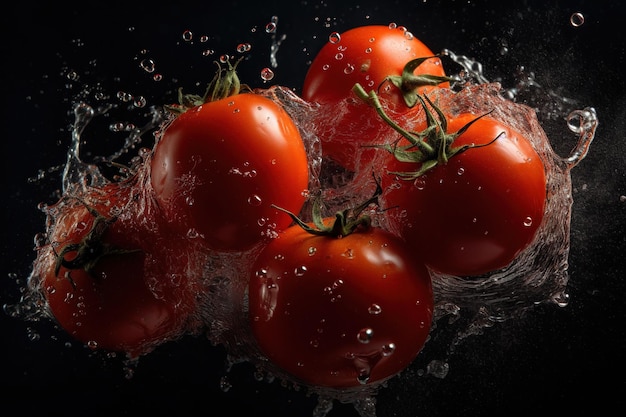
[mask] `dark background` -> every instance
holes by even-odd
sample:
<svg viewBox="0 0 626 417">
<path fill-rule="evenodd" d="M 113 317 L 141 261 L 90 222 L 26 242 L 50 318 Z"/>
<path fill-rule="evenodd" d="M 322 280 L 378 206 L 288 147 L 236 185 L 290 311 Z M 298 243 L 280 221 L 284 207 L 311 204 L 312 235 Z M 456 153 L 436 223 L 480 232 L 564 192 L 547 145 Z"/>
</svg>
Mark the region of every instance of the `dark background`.
<svg viewBox="0 0 626 417">
<path fill-rule="evenodd" d="M 601 123 L 588 156 L 571 172 L 574 195 L 571 230 L 569 305 L 563 309 L 553 305 L 539 306 L 523 319 L 506 322 L 464 342 L 449 359 L 450 371 L 446 378 L 415 377 L 416 368 L 393 380 L 378 395 L 377 416 L 461 416 L 534 415 L 552 412 L 570 416 L 607 415 L 609 410 L 624 409 L 626 333 L 624 323 L 626 224 L 626 192 L 626 119 L 624 5 L 614 1 L 359 1 L 285 1 L 231 2 L 226 5 L 141 2 L 15 3 L 2 10 L 2 174 L 4 227 L 1 250 L 0 304 L 16 304 L 34 257 L 33 236 L 43 230 L 44 219 L 36 204 L 54 202 L 61 174 L 53 169 L 39 181 L 28 181 L 40 172 L 63 165 L 69 140 L 72 99 L 86 83 L 112 93 L 121 90 L 144 95 L 151 105 L 172 101 L 175 87 L 203 88 L 214 69 L 211 58 L 201 56 L 204 48 L 234 55 L 237 43 L 250 42 L 253 48 L 239 74 L 250 85 L 261 88 L 260 69 L 269 65 L 271 37 L 263 31 L 272 16 L 278 16 L 278 36 L 286 35 L 277 54 L 274 83 L 299 89 L 311 59 L 333 30 L 341 32 L 353 26 L 394 22 L 407 27 L 435 51 L 446 48 L 482 61 L 487 79 L 501 79 L 505 87 L 520 66 L 534 72 L 541 85 L 596 109 Z M 227 416 L 234 415 L 311 416 L 316 397 L 271 383 L 256 381 L 251 368 L 243 363 L 226 372 L 224 351 L 200 337 L 169 343 L 141 359 L 130 378 L 120 359 L 106 359 L 72 343 L 48 322 L 28 322 L 0 313 L 0 415 L 13 408 L 21 415 L 70 416 Z M 137 58 L 152 57 L 165 80 L 156 83 L 139 67 Z M 328 416 L 357 416 L 350 405 L 337 404 Z M 574 28 L 568 21 L 574 12 L 584 13 L 585 24 Z M 576 141 L 572 135 L 571 142 L 553 144 L 565 156 Z M 113 141 L 96 145 L 118 149 L 123 136 L 113 136 Z M 191 30 L 196 36 L 191 44 L 182 40 L 184 30 Z M 228 391 L 219 387 L 224 376 L 232 386 Z M 72 70 L 82 77 L 76 82 L 67 76 Z M 211 38 L 203 46 L 198 38 L 203 33 Z M 508 53 L 500 54 L 502 45 L 508 46 Z"/>
</svg>

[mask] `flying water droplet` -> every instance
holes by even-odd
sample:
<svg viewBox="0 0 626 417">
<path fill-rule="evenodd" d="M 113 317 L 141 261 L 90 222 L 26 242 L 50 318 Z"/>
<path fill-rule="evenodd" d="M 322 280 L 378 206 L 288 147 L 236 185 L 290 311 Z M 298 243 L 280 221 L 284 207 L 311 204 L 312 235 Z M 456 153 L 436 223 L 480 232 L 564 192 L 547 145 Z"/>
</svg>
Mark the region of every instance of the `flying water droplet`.
<svg viewBox="0 0 626 417">
<path fill-rule="evenodd" d="M 332 32 L 329 36 L 329 42 L 333 44 L 336 44 L 340 42 L 341 38 L 340 34 L 337 32 Z"/>
<path fill-rule="evenodd" d="M 362 328 L 357 334 L 357 340 L 361 343 L 366 344 L 370 342 L 373 337 L 374 333 L 372 328 Z"/>
</svg>

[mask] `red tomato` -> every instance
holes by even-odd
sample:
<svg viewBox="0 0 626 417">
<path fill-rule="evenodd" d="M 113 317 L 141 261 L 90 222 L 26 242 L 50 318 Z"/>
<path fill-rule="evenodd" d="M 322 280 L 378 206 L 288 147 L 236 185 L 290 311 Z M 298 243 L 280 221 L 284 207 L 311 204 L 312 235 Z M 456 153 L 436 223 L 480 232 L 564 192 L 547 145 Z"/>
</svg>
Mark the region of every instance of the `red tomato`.
<svg viewBox="0 0 626 417">
<path fill-rule="evenodd" d="M 435 77 L 445 77 L 445 72 L 439 58 L 427 59 L 414 69 L 413 76 L 432 75 L 431 84 L 417 88 L 406 83 L 399 89 L 390 82 L 384 83 L 388 76 L 401 76 L 407 63 L 418 58 L 433 57 L 433 53 L 427 46 L 403 27 L 393 28 L 386 26 L 371 25 L 350 29 L 326 43 L 315 57 L 305 77 L 302 94 L 305 100 L 322 104 L 316 131 L 322 142 L 322 153 L 348 170 L 356 171 L 361 163 L 369 163 L 375 151 L 362 147 L 366 145 L 379 144 L 383 137 L 391 132 L 390 128 L 373 114 L 360 100 L 355 100 L 351 90 L 357 82 L 367 90 L 377 90 L 381 85 L 380 97 L 387 110 L 401 113 L 409 109 L 402 95 L 434 89 L 433 83 L 448 87 L 449 83 Z"/>
<path fill-rule="evenodd" d="M 274 204 L 297 213 L 304 204 L 309 175 L 307 155 L 298 128 L 285 110 L 269 99 L 252 93 L 243 93 L 193 107 L 180 115 L 167 127 L 155 148 L 151 165 L 151 181 L 157 200 L 168 221 L 181 235 L 200 236 L 213 250 L 238 251 L 248 249 L 266 237 L 271 236 L 289 225 L 289 219 L 270 205 Z"/>
<path fill-rule="evenodd" d="M 427 265 L 438 272 L 461 276 L 477 276 L 505 267 L 532 241 L 543 218 L 547 191 L 545 169 L 541 159 L 527 138 L 497 120 L 484 116 L 475 121 L 467 130 L 455 138 L 451 148 L 471 147 L 453 156 L 445 163 L 440 163 L 416 178 L 404 179 L 392 172 L 415 172 L 424 165 L 419 163 L 400 162 L 394 158 L 385 168 L 391 173 L 383 177 L 384 193 L 381 204 L 390 209 L 386 212 L 391 225 L 406 241 L 409 247 L 424 260 Z M 447 122 L 447 133 L 455 133 L 478 116 L 471 114 L 462 114 Z"/>
<path fill-rule="evenodd" d="M 137 220 L 127 216 L 128 190 L 110 186 L 102 190 L 99 202 L 89 199 L 91 205 L 71 199 L 58 204 L 50 233 L 50 244 L 40 249 L 37 257 L 34 276 L 39 276 L 39 285 L 51 314 L 59 325 L 70 335 L 94 349 L 125 352 L 134 357 L 147 353 L 162 342 L 180 336 L 187 328 L 188 320 L 196 307 L 195 292 L 192 283 L 193 274 L 184 275 L 193 263 L 183 243 L 173 241 L 167 237 L 149 233 L 141 228 Z"/>
<path fill-rule="evenodd" d="M 402 241 L 390 233 L 375 227 L 360 229 L 341 238 L 312 235 L 297 224 L 286 230 L 264 248 L 254 263 L 249 284 L 249 314 L 253 333 L 263 354 L 274 364 L 292 377 L 305 384 L 343 389 L 386 380 L 406 368 L 421 350 L 429 334 L 433 310 L 433 296 L 429 274 L 424 265 L 415 261 L 413 255 Z"/>
</svg>

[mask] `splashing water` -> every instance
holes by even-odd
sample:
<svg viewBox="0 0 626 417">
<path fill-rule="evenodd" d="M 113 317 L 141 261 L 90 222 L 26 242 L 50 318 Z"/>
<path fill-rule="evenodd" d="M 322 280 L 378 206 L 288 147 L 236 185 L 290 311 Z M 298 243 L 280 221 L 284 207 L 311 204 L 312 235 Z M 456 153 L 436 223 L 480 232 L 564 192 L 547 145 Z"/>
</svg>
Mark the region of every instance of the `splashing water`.
<svg viewBox="0 0 626 417">
<path fill-rule="evenodd" d="M 433 273 L 433 286 L 436 304 L 433 332 L 446 331 L 446 322 L 451 324 L 463 316 L 468 322 L 458 329 L 446 350 L 449 355 L 467 337 L 477 335 L 497 323 L 512 319 L 538 304 L 547 303 L 566 306 L 568 301 L 567 290 L 570 216 L 572 201 L 570 172 L 585 156 L 595 135 L 598 119 L 594 108 L 574 109 L 572 101 L 543 90 L 533 78 L 521 71 L 517 86 L 507 89 L 486 79 L 480 63 L 445 49 L 442 54 L 461 66 L 452 90 L 440 92 L 439 103 L 457 112 L 468 111 L 480 114 L 491 111 L 492 117 L 506 122 L 532 141 L 546 168 L 547 178 L 547 202 L 545 216 L 533 242 L 505 269 L 473 279 Z M 259 353 L 249 331 L 245 277 L 258 247 L 245 253 L 219 254 L 208 251 L 201 253 L 197 263 L 202 266 L 202 298 L 189 332 L 197 333 L 198 322 L 209 341 L 227 347 L 229 366 L 244 362 L 252 362 L 264 380 L 271 381 L 277 378 L 290 382 L 290 377 L 266 362 Z M 371 185 L 368 179 L 353 178 L 342 172 L 333 172 L 331 177 L 324 171 L 319 140 L 312 129 L 323 118 L 328 126 L 328 118 L 341 118 L 341 104 L 335 109 L 321 111 L 316 105 L 304 101 L 292 91 L 284 87 L 274 86 L 267 89 L 256 89 L 255 93 L 264 95 L 284 107 L 299 127 L 309 156 L 311 191 L 322 190 L 331 212 L 370 197 Z M 96 109 L 81 101 L 74 109 L 75 122 L 72 131 L 72 140 L 63 174 L 63 194 L 78 195 L 111 182 L 101 172 L 99 166 L 113 163 L 123 154 L 130 152 L 146 133 L 155 131 L 156 142 L 168 120 L 164 113 L 155 109 L 151 112 L 152 118 L 141 128 L 131 131 L 122 149 L 112 155 L 87 163 L 82 160 L 80 146 L 85 128 L 93 119 L 106 113 L 111 107 L 104 106 Z M 323 417 L 329 413 L 335 400 L 352 403 L 362 417 L 376 417 L 376 392 L 381 386 L 364 386 L 342 391 L 315 387 L 306 387 L 318 396 L 318 404 L 312 412 L 314 417 Z M 562 157 L 555 153 L 533 109 L 514 100 L 530 90 L 541 102 L 540 111 L 549 118 L 560 117 L 578 140 L 569 155 Z M 30 275 L 27 293 L 18 305 L 4 307 L 12 316 L 32 320 L 51 317 L 46 309 L 37 274 Z M 151 151 L 143 149 L 130 167 L 123 168 L 119 175 L 126 177 L 144 172 Z M 426 358 L 426 373 L 443 379 L 449 371 L 445 358 Z M 42 206 L 49 229 L 63 208 L 62 204 L 54 207 Z M 272 67 L 276 67 L 275 56 L 282 38 L 273 40 Z M 277 20 L 273 19 L 266 27 L 267 33 L 275 34 Z M 384 214 L 378 213 L 374 221 L 385 228 Z M 264 80 L 271 81 L 271 69 L 267 71 Z M 185 32 L 185 41 L 191 41 L 191 32 Z M 40 235 L 38 247 L 44 246 L 44 239 Z M 230 387 L 230 383 L 224 379 L 224 391 Z"/>
</svg>

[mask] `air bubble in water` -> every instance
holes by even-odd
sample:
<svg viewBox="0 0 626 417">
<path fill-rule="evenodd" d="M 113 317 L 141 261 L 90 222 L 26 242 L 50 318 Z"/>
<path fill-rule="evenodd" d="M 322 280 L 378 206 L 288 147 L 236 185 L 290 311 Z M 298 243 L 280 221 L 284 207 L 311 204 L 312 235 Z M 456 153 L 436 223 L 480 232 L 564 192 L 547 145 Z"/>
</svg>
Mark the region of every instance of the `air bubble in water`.
<svg viewBox="0 0 626 417">
<path fill-rule="evenodd" d="M 333 44 L 336 44 L 340 42 L 341 38 L 340 34 L 337 32 L 332 32 L 329 36 L 329 42 Z"/>
</svg>

